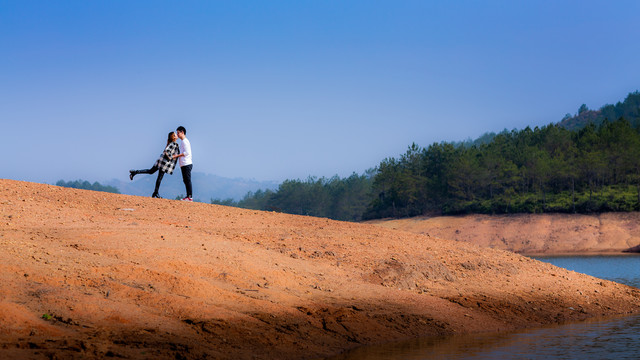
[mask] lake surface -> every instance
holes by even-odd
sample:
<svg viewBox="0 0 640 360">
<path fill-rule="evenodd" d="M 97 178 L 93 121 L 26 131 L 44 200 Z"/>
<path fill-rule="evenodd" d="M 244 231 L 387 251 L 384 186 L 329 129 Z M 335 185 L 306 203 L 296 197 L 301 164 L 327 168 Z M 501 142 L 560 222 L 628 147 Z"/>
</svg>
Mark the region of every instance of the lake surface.
<svg viewBox="0 0 640 360">
<path fill-rule="evenodd" d="M 591 321 L 543 328 L 507 334 L 488 334 L 421 339 L 398 343 L 360 348 L 331 359 L 335 360 L 397 360 L 451 359 L 455 360 L 522 359 L 540 360 L 545 359 L 640 359 L 640 316 L 629 316 L 597 321 Z M 534 257 L 538 260 L 548 262 L 560 267 L 605 279 L 640 287 L 640 256 L 606 256 Z"/>
</svg>

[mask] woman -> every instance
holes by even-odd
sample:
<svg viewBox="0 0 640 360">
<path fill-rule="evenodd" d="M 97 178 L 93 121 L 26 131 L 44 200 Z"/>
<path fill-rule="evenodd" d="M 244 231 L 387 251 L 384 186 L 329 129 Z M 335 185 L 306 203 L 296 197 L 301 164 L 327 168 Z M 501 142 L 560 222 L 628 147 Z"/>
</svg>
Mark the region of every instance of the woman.
<svg viewBox="0 0 640 360">
<path fill-rule="evenodd" d="M 167 144 L 163 152 L 160 157 L 155 163 L 152 168 L 144 170 L 130 170 L 130 178 L 132 181 L 136 174 L 152 174 L 158 171 L 157 181 L 156 179 L 155 190 L 151 197 L 157 198 L 161 198 L 159 195 L 159 188 L 163 177 L 165 173 L 172 174 L 176 164 L 176 160 L 173 156 L 179 154 L 179 147 L 176 141 L 178 136 L 174 132 L 170 132 L 168 135 Z"/>
</svg>

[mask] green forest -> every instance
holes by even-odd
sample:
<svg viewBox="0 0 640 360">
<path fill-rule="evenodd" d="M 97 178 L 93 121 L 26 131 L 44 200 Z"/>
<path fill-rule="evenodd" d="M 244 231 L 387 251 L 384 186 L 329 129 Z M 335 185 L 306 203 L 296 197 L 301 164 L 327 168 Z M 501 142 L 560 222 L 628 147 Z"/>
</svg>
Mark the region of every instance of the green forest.
<svg viewBox="0 0 640 360">
<path fill-rule="evenodd" d="M 94 182 L 93 184 L 88 181 L 79 180 L 73 181 L 69 181 L 65 182 L 64 180 L 60 180 L 54 185 L 58 186 L 72 188 L 88 190 L 100 191 L 114 193 L 120 193 L 116 187 L 106 185 L 102 185 L 98 182 Z"/>
<path fill-rule="evenodd" d="M 247 194 L 240 202 L 213 200 L 211 202 L 260 210 L 267 210 L 353 221 L 390 217 L 408 217 L 429 214 L 448 214 L 481 213 L 485 214 L 558 212 L 581 213 L 640 210 L 640 93 L 635 92 L 615 105 L 606 105 L 596 112 L 583 105 L 574 116 L 566 116 L 560 123 L 539 127 L 485 134 L 476 141 L 457 143 L 449 142 L 435 143 L 425 148 L 413 144 L 398 158 L 386 158 L 375 168 L 361 175 L 354 174 L 346 178 L 309 178 L 305 180 L 288 180 L 282 183 L 277 191 L 259 191 Z"/>
<path fill-rule="evenodd" d="M 223 200 L 211 200 L 211 203 L 230 206 L 235 206 L 250 209 L 283 212 L 293 214 L 323 217 L 339 220 L 354 221 L 362 220 L 363 216 L 372 200 L 372 170 L 362 175 L 354 174 L 343 179 L 337 176 L 328 179 L 311 177 L 306 180 L 285 180 L 279 187 L 277 191 L 261 190 L 250 192 L 240 201 L 236 202 L 231 199 Z"/>
</svg>

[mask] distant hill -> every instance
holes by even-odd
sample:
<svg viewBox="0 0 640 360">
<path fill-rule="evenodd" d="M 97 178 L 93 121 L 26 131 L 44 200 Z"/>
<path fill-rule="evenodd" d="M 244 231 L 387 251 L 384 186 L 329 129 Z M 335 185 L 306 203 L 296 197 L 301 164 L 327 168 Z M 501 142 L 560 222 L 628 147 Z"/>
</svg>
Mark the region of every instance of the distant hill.
<svg viewBox="0 0 640 360">
<path fill-rule="evenodd" d="M 611 122 L 617 120 L 622 117 L 629 121 L 633 127 L 640 128 L 640 92 L 636 91 L 628 94 L 624 102 L 619 102 L 614 105 L 608 104 L 603 106 L 598 110 L 593 110 L 589 109 L 583 104 L 575 115 L 568 114 L 557 124 L 568 130 L 579 130 L 583 128 L 588 124 L 592 123 L 597 126 L 601 125 L 605 119 Z M 504 129 L 501 133 L 487 132 L 476 139 L 469 139 L 457 142 L 453 142 L 454 146 L 466 148 L 488 144 L 499 134 L 508 134 L 510 130 Z"/>
<path fill-rule="evenodd" d="M 598 110 L 590 110 L 584 105 L 581 106 L 577 114 L 573 115 L 567 114 L 558 124 L 568 130 L 578 130 L 584 128 L 587 124 L 592 123 L 598 127 L 606 119 L 609 121 L 615 121 L 622 117 L 631 123 L 634 128 L 640 127 L 640 92 L 637 91 L 629 94 L 623 102 L 619 102 L 614 105 L 608 104 L 603 106 Z"/>
<path fill-rule="evenodd" d="M 488 144 L 498 135 L 494 132 L 487 132 L 474 140 L 470 138 L 466 140 L 457 142 L 453 142 L 455 147 L 462 147 L 469 148 L 475 146 L 479 146 Z M 498 134 L 508 134 L 510 130 L 505 129 Z"/>
<path fill-rule="evenodd" d="M 211 199 L 229 199 L 240 200 L 249 192 L 268 189 L 272 190 L 277 189 L 279 183 L 272 181 L 264 181 L 250 180 L 239 178 L 232 179 L 204 173 L 194 172 L 192 176 L 194 199 L 204 202 L 210 202 Z M 127 173 L 121 178 L 113 179 L 103 182 L 104 184 L 116 187 L 123 194 L 143 196 L 151 196 L 154 189 L 157 174 L 150 175 L 140 174 L 135 176 L 134 181 L 130 181 Z M 171 199 L 185 194 L 185 189 L 179 169 L 171 175 L 165 175 L 160 188 L 160 196 Z"/>
</svg>

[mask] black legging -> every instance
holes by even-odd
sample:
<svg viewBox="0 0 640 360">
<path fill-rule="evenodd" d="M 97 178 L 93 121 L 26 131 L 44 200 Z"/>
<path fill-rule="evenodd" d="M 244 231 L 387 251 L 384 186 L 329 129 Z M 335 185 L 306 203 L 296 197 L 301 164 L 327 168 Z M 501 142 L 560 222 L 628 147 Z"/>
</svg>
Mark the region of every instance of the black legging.
<svg viewBox="0 0 640 360">
<path fill-rule="evenodd" d="M 155 188 L 154 192 L 152 196 L 158 196 L 159 194 L 159 188 L 164 175 L 164 171 L 159 171 L 157 166 L 155 164 L 152 168 L 144 170 L 137 170 L 136 169 L 135 174 L 152 174 L 158 171 L 155 187 Z"/>
</svg>

